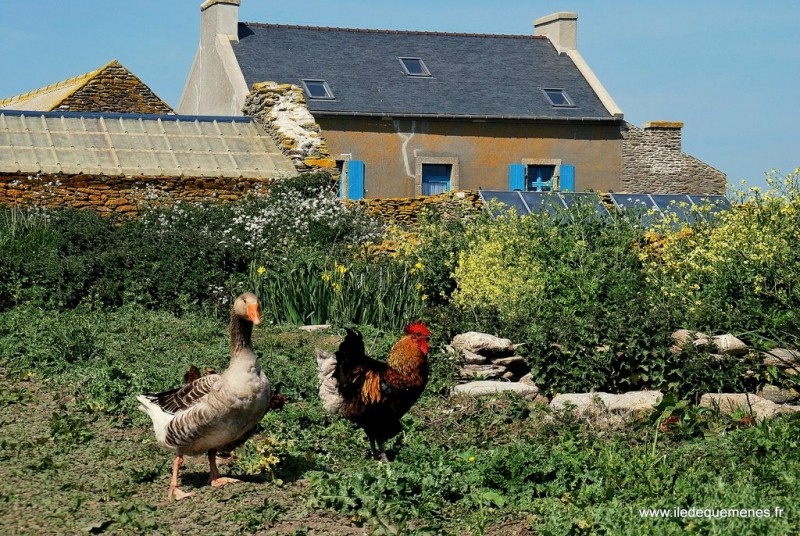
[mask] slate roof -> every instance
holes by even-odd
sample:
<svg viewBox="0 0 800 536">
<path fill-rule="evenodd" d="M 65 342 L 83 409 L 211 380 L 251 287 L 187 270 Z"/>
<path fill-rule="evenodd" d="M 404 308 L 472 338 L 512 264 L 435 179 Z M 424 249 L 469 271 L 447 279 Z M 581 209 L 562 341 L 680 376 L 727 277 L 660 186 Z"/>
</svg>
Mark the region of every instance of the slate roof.
<svg viewBox="0 0 800 536">
<path fill-rule="evenodd" d="M 297 174 L 290 160 L 279 151 L 273 140 L 248 117 L 204 117 L 196 116 L 77 113 L 61 112 L 25 112 L 0 110 L 0 173 L 59 174 L 69 175 L 84 174 L 113 176 L 265 178 Z"/>
<path fill-rule="evenodd" d="M 552 119 L 614 120 L 573 62 L 566 54 L 559 54 L 547 38 L 529 35 L 497 35 L 346 29 L 252 23 L 239 23 L 239 44 L 234 44 L 234 51 L 248 86 L 256 82 L 270 81 L 301 85 L 301 79 L 325 79 L 335 96 L 333 100 L 308 99 L 309 109 L 316 114 L 374 115 Z M 398 57 L 419 57 L 431 71 L 432 77 L 409 77 L 403 69 Z M 568 108 L 552 106 L 542 91 L 545 87 L 564 89 L 576 106 Z"/>
</svg>

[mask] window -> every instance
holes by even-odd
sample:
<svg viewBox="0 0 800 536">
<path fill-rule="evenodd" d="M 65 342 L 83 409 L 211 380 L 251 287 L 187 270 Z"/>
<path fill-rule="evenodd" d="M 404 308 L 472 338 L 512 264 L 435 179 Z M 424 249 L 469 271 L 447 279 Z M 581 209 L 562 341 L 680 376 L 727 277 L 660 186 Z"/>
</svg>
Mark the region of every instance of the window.
<svg viewBox="0 0 800 536">
<path fill-rule="evenodd" d="M 307 95 L 311 99 L 333 99 L 335 98 L 326 81 L 324 80 L 301 80 Z"/>
<path fill-rule="evenodd" d="M 561 159 L 539 158 L 523 158 L 521 163 L 513 163 L 509 165 L 509 190 L 522 192 L 529 191 L 550 191 L 575 192 L 575 166 L 570 164 L 564 164 Z"/>
<path fill-rule="evenodd" d="M 430 77 L 431 73 L 427 68 L 422 59 L 409 57 L 401 57 L 399 59 L 403 67 L 406 74 L 410 76 L 421 77 Z"/>
<path fill-rule="evenodd" d="M 450 190 L 450 184 L 452 173 L 452 164 L 422 164 L 422 195 L 433 195 L 448 191 Z"/>
<path fill-rule="evenodd" d="M 574 107 L 573 103 L 568 95 L 565 90 L 561 89 L 543 89 L 543 91 L 552 106 L 561 107 Z"/>
<path fill-rule="evenodd" d="M 526 174 L 525 191 L 536 191 L 540 192 L 553 190 L 553 177 L 555 173 L 555 165 L 527 165 Z"/>
<path fill-rule="evenodd" d="M 414 195 L 433 195 L 449 191 L 455 191 L 460 188 L 459 169 L 459 158 L 455 156 L 429 155 L 417 155 L 415 159 Z"/>
</svg>

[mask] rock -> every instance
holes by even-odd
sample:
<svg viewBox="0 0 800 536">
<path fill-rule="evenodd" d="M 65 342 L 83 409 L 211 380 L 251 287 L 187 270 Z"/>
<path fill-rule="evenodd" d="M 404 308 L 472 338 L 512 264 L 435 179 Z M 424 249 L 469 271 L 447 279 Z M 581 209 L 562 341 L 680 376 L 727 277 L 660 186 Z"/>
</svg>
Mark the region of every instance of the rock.
<svg viewBox="0 0 800 536">
<path fill-rule="evenodd" d="M 763 386 L 760 390 L 756 392 L 756 395 L 773 402 L 777 404 L 783 404 L 797 400 L 800 396 L 799 392 L 792 388 L 784 389 L 774 385 L 768 384 Z"/>
<path fill-rule="evenodd" d="M 524 384 L 517 382 L 483 381 L 475 381 L 459 385 L 452 389 L 452 395 L 465 395 L 473 397 L 477 397 L 496 394 L 506 392 L 513 392 L 525 398 L 533 398 L 539 395 L 539 388 L 533 385 Z"/>
<path fill-rule="evenodd" d="M 535 383 L 532 374 L 529 373 L 520 378 L 519 383 L 535 386 Z"/>
<path fill-rule="evenodd" d="M 503 367 L 492 365 L 466 365 L 460 369 L 460 377 L 467 379 L 485 379 L 498 378 L 506 373 L 506 369 Z"/>
<path fill-rule="evenodd" d="M 513 344 L 511 340 L 477 332 L 469 332 L 457 335 L 451 341 L 451 346 L 457 350 L 466 350 L 483 355 L 494 354 L 504 354 L 513 352 L 517 346 Z"/>
<path fill-rule="evenodd" d="M 320 325 L 309 325 L 299 326 L 298 329 L 303 331 L 310 332 L 321 331 L 331 329 L 331 324 L 322 324 Z"/>
<path fill-rule="evenodd" d="M 709 393 L 703 395 L 700 400 L 699 407 L 718 408 L 721 413 L 726 414 L 731 414 L 738 411 L 743 411 L 750 415 L 751 409 L 757 421 L 761 421 L 767 418 L 771 418 L 781 414 L 794 412 L 800 410 L 800 406 L 795 406 L 781 405 L 756 395 L 744 393 Z"/>
<path fill-rule="evenodd" d="M 527 363 L 524 357 L 520 356 L 510 356 L 512 357 L 499 358 L 491 360 L 493 364 L 510 368 L 520 366 L 527 366 Z"/>
<path fill-rule="evenodd" d="M 480 355 L 465 349 L 462 352 L 464 359 L 465 364 L 477 364 L 479 365 L 484 364 L 488 361 L 486 357 Z"/>
<path fill-rule="evenodd" d="M 781 348 L 776 348 L 760 354 L 763 360 L 763 364 L 765 365 L 772 366 L 770 365 L 786 368 L 800 366 L 800 351 Z"/>
<path fill-rule="evenodd" d="M 603 392 L 584 393 L 562 394 L 555 396 L 550 403 L 550 408 L 556 410 L 564 409 L 569 404 L 576 406 L 576 410 L 582 413 L 588 411 L 606 411 L 612 413 L 628 413 L 638 411 L 649 411 L 661 402 L 663 395 L 660 391 L 634 391 L 616 395 Z"/>
<path fill-rule="evenodd" d="M 687 329 L 680 329 L 671 334 L 671 338 L 676 341 L 676 346 L 680 353 L 680 348 L 693 341 L 695 337 L 695 332 Z"/>
<path fill-rule="evenodd" d="M 742 355 L 747 354 L 749 350 L 746 344 L 736 337 L 730 334 L 723 334 L 725 335 L 713 336 L 712 341 L 717 348 L 720 354 L 727 355 Z"/>
</svg>

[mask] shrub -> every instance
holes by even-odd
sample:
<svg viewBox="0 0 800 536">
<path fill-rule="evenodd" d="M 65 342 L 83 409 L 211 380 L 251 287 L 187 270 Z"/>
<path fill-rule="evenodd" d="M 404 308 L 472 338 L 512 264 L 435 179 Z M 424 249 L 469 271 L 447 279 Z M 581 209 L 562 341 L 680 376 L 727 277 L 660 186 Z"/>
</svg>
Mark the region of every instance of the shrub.
<svg viewBox="0 0 800 536">
<path fill-rule="evenodd" d="M 476 319 L 483 329 L 526 342 L 529 362 L 535 375 L 553 390 L 621 389 L 630 387 L 648 374 L 646 367 L 655 359 L 659 359 L 668 339 L 670 319 L 651 307 L 646 300 L 647 287 L 635 247 L 641 236 L 641 230 L 623 219 L 610 224 L 596 218 L 587 206 L 575 212 L 574 223 L 565 213 L 551 216 L 546 213 L 522 217 L 510 212 L 491 221 L 476 223 L 467 227 L 468 247 L 460 254 L 454 274 L 458 286 L 453 299 L 454 305 Z"/>
<path fill-rule="evenodd" d="M 777 187 L 763 195 L 757 192 L 748 199 L 722 215 L 718 225 L 701 225 L 665 234 L 644 250 L 642 255 L 648 280 L 653 287 L 652 296 L 680 314 L 680 320 L 687 328 L 714 332 L 725 331 L 752 332 L 768 339 L 783 334 L 797 334 L 800 329 L 800 319 L 796 313 L 800 298 L 800 253 L 797 246 L 800 241 L 800 169 L 779 182 L 774 176 L 769 181 Z"/>
</svg>

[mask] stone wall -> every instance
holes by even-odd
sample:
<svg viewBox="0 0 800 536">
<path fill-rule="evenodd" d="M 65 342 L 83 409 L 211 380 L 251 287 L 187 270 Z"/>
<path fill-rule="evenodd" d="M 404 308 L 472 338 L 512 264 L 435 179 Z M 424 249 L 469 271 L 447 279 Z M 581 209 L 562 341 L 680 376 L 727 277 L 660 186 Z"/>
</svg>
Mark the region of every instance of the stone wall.
<svg viewBox="0 0 800 536">
<path fill-rule="evenodd" d="M 676 122 L 653 121 L 644 124 L 642 129 L 626 122 L 622 127 L 622 152 L 621 191 L 629 193 L 653 193 L 676 194 L 682 193 L 707 194 L 725 194 L 727 182 L 725 174 L 705 163 L 681 151 L 681 130 L 684 123 Z"/>
<path fill-rule="evenodd" d="M 263 82 L 254 84 L 242 110 L 244 114 L 250 116 L 271 136 L 283 153 L 291 159 L 298 172 L 325 171 L 336 174 L 336 165 L 321 134 L 321 129 L 307 107 L 303 91 L 299 86 L 288 84 L 278 84 L 274 82 Z"/>
<path fill-rule="evenodd" d="M 371 215 L 380 215 L 385 221 L 405 225 L 416 223 L 419 219 L 420 215 L 426 208 L 435 207 L 442 214 L 446 216 L 459 217 L 463 215 L 475 215 L 483 210 L 483 203 L 480 198 L 477 191 L 465 190 L 466 191 L 446 192 L 437 195 L 408 198 L 367 198 L 351 202 L 364 206 Z"/>
<path fill-rule="evenodd" d="M 150 177 L 115 177 L 84 175 L 72 176 L 11 174 L 0 176 L 0 204 L 56 208 L 63 207 L 92 210 L 107 214 L 115 213 L 135 216 L 145 204 L 171 204 L 176 202 L 235 201 L 251 191 L 269 187 L 271 181 L 254 179 Z"/>
<path fill-rule="evenodd" d="M 137 77 L 117 61 L 113 60 L 109 64 L 102 68 L 75 92 L 60 103 L 56 110 L 79 112 L 100 112 L 154 114 L 174 114 L 173 110 Z"/>
</svg>

